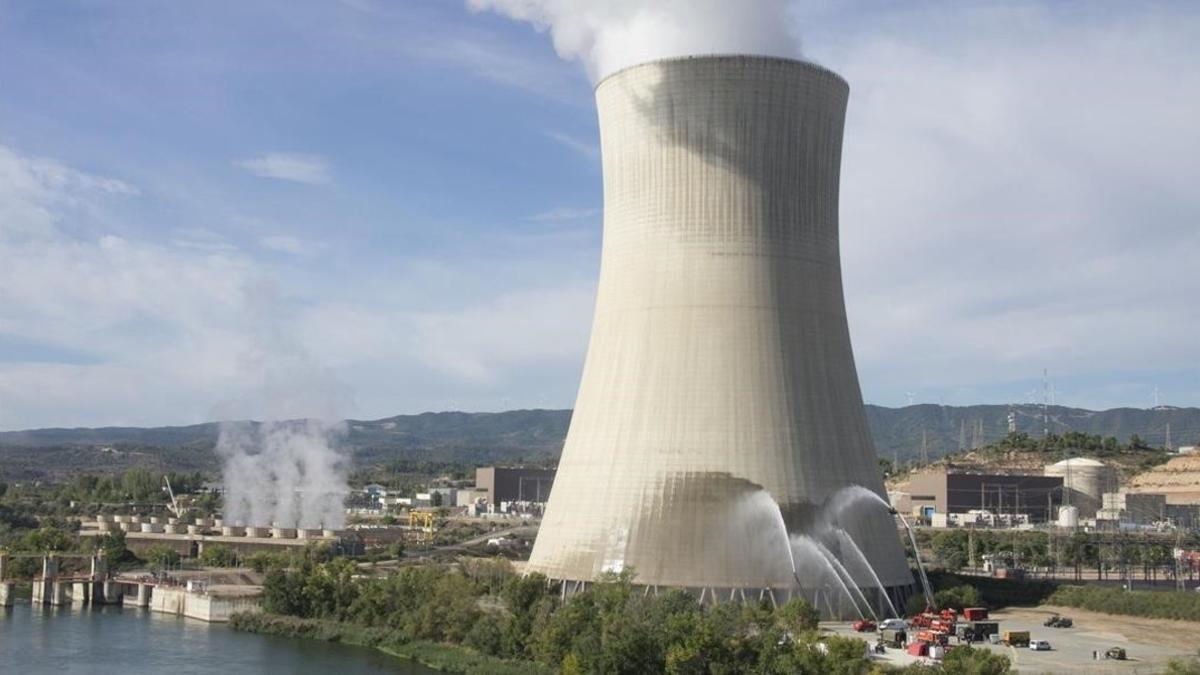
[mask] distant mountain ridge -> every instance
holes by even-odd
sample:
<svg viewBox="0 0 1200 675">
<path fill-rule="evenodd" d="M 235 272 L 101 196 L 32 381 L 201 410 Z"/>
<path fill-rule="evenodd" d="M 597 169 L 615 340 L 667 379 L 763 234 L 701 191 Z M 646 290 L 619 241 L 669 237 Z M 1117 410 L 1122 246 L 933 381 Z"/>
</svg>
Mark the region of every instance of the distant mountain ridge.
<svg viewBox="0 0 1200 675">
<path fill-rule="evenodd" d="M 1173 446 L 1200 442 L 1200 408 L 1158 407 L 1150 410 L 1127 408 L 1098 411 L 1048 405 L 1044 415 L 1042 405 L 1000 405 L 946 406 L 923 404 L 897 408 L 866 405 L 867 418 L 880 456 L 904 460 L 922 457 L 922 446 L 929 459 L 1000 438 L 1008 433 L 1008 415 L 1012 412 L 1017 431 L 1039 436 L 1046 425 L 1052 433 L 1071 430 L 1126 440 L 1136 434 L 1151 445 L 1164 445 L 1169 431 Z M 572 411 L 539 409 L 486 413 L 445 412 L 395 416 L 376 420 L 348 420 L 345 444 L 359 465 L 398 459 L 475 463 L 552 460 L 560 454 Z M 22 479 L 49 477 L 68 471 L 113 469 L 142 462 L 173 470 L 216 469 L 220 462 L 212 451 L 220 431 L 218 422 L 193 425 L 149 428 L 129 427 L 35 429 L 0 433 L 0 477 Z"/>
</svg>

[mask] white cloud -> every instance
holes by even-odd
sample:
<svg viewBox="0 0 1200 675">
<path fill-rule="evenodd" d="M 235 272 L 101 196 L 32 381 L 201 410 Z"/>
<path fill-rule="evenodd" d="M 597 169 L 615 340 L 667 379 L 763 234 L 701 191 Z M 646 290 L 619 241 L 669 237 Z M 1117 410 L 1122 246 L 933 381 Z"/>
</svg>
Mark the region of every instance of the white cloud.
<svg viewBox="0 0 1200 675">
<path fill-rule="evenodd" d="M 576 138 L 568 134 L 557 131 L 546 131 L 545 135 L 561 145 L 590 160 L 597 161 L 600 159 L 600 148 L 594 143 Z"/>
<path fill-rule="evenodd" d="M 966 4 L 932 9 L 899 9 L 853 25 L 808 48 L 850 81 L 851 96 L 843 165 L 842 236 L 848 307 L 860 370 L 868 398 L 899 404 L 906 389 L 935 394 L 965 389 L 968 402 L 983 389 L 1038 376 L 1044 367 L 1059 377 L 1118 377 L 1122 371 L 1196 371 L 1200 358 L 1200 276 L 1187 272 L 1188 261 L 1200 258 L 1200 194 L 1191 183 L 1200 172 L 1200 138 L 1193 126 L 1200 109 L 1200 13 L 1137 11 L 1131 6 L 1106 5 L 1112 12 L 1056 12 L 1051 5 Z M 1079 391 L 1063 403 L 1099 406 L 1118 403 L 1100 392 Z M 811 35 L 820 35 L 820 24 L 809 23 Z"/>
<path fill-rule="evenodd" d="M 268 235 L 259 237 L 258 242 L 263 248 L 300 257 L 309 257 L 317 255 L 324 249 L 324 245 L 318 242 L 308 241 L 289 235 Z"/>
<path fill-rule="evenodd" d="M 268 153 L 259 156 L 236 160 L 234 164 L 258 176 L 309 184 L 319 184 L 328 183 L 331 179 L 330 172 L 325 160 L 319 156 L 310 154 L 280 153 Z"/>
</svg>

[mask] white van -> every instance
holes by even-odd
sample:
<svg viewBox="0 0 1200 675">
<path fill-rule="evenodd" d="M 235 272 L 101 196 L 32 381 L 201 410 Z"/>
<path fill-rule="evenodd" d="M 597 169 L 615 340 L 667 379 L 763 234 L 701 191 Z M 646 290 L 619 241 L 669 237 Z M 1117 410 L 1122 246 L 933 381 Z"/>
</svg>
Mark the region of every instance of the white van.
<svg viewBox="0 0 1200 675">
<path fill-rule="evenodd" d="M 1051 646 L 1049 642 L 1045 640 L 1031 640 L 1029 644 L 1029 649 L 1036 651 L 1047 651 L 1051 650 Z"/>
<path fill-rule="evenodd" d="M 899 618 L 891 618 L 881 621 L 878 626 L 879 630 L 908 630 L 908 623 L 903 619 Z"/>
</svg>

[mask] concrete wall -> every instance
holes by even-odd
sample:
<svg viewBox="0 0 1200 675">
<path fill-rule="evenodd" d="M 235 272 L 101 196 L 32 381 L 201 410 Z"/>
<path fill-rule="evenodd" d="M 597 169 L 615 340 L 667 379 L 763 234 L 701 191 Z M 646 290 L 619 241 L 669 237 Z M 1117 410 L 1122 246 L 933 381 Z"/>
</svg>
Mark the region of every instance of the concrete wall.
<svg viewBox="0 0 1200 675">
<path fill-rule="evenodd" d="M 196 593 L 188 593 L 184 588 L 171 588 L 159 586 L 153 589 L 149 605 L 150 610 L 210 622 L 227 622 L 232 614 L 244 611 L 261 611 L 261 598 L 257 597 L 225 596 Z"/>
<path fill-rule="evenodd" d="M 589 580 L 606 571 L 635 567 L 639 583 L 665 586 L 739 588 L 793 588 L 786 537 L 779 532 L 777 501 L 790 531 L 802 531 L 836 490 L 856 484 L 885 497 L 866 420 L 847 326 L 839 258 L 838 206 L 841 145 L 848 86 L 837 74 L 806 62 L 737 56 L 673 59 L 638 65 L 606 78 L 596 89 L 603 160 L 605 230 L 596 307 L 581 385 L 557 475 L 528 569 L 558 579 Z M 892 516 L 880 507 L 844 511 L 841 522 L 865 552 L 886 586 L 909 585 L 912 581 Z"/>
</svg>

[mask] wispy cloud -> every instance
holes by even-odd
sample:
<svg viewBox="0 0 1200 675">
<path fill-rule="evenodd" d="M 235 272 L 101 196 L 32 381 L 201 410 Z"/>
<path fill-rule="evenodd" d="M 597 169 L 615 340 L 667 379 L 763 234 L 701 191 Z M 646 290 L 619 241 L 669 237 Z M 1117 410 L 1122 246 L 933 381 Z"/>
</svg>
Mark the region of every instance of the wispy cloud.
<svg viewBox="0 0 1200 675">
<path fill-rule="evenodd" d="M 556 142 L 590 160 L 598 161 L 600 157 L 600 148 L 594 143 L 580 139 L 565 133 L 557 131 L 545 131 L 545 135 Z"/>
<path fill-rule="evenodd" d="M 234 164 L 257 176 L 310 184 L 328 183 L 331 178 L 329 169 L 324 159 L 317 155 L 290 153 L 267 153 L 259 156 L 236 160 Z"/>
<path fill-rule="evenodd" d="M 260 237 L 258 241 L 259 245 L 266 249 L 302 257 L 309 257 L 319 254 L 325 246 L 318 242 L 303 240 L 290 235 L 269 235 Z"/>
<path fill-rule="evenodd" d="M 601 209 L 597 208 L 584 208 L 558 207 L 524 218 L 524 220 L 532 222 L 559 222 L 583 219 L 595 216 L 601 213 Z"/>
</svg>

